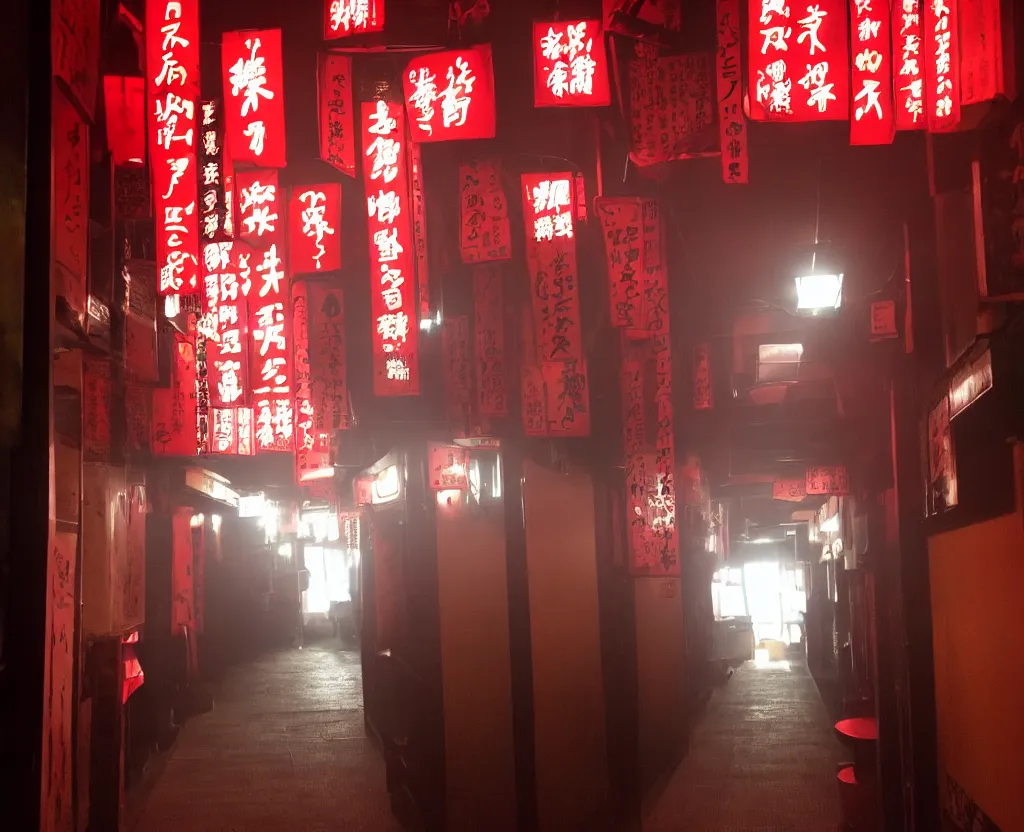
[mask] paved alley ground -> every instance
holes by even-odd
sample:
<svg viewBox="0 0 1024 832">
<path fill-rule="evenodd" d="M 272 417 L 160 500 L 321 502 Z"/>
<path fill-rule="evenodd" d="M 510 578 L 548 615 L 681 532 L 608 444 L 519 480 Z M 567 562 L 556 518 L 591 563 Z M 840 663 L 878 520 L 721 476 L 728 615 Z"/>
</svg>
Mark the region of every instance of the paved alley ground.
<svg viewBox="0 0 1024 832">
<path fill-rule="evenodd" d="M 837 829 L 836 765 L 844 755 L 812 678 L 803 663 L 774 663 L 762 669 L 747 661 L 714 695 L 692 733 L 689 753 L 645 812 L 642 832 L 825 832 Z"/>
<path fill-rule="evenodd" d="M 187 721 L 149 793 L 144 796 L 141 817 L 132 832 L 328 832 L 397 832 L 400 828 L 389 812 L 383 759 L 364 734 L 360 665 L 358 653 L 325 645 L 276 652 L 230 671 L 218 693 L 214 710 Z"/>
</svg>

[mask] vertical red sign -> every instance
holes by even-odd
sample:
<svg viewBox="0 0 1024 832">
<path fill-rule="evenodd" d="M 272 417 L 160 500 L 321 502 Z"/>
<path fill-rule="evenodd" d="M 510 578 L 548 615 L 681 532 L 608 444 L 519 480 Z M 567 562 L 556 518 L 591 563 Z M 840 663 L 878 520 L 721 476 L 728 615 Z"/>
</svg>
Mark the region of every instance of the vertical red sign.
<svg viewBox="0 0 1024 832">
<path fill-rule="evenodd" d="M 342 290 L 321 282 L 314 282 L 309 285 L 309 357 L 312 380 L 314 413 L 317 430 L 329 431 L 351 427 L 348 401 L 344 299 Z"/>
<path fill-rule="evenodd" d="M 152 452 L 157 455 L 194 456 L 196 452 L 196 379 L 195 354 L 193 345 L 181 335 L 175 335 L 175 348 L 172 352 L 171 384 L 169 388 L 158 388 L 153 391 L 152 406 L 152 419 L 153 435 L 151 444 Z"/>
<path fill-rule="evenodd" d="M 198 170 L 201 207 L 200 222 L 200 233 L 203 243 L 212 241 L 226 233 L 225 224 L 226 207 L 225 202 L 225 183 L 222 118 L 220 101 L 201 101 L 200 111 L 201 138 L 199 144 L 199 163 Z"/>
<path fill-rule="evenodd" d="M 511 237 L 507 201 L 501 180 L 501 167 L 499 159 L 476 160 L 460 164 L 459 170 L 461 221 L 461 254 L 463 263 L 474 263 L 506 260 L 511 257 Z"/>
<path fill-rule="evenodd" d="M 301 274 L 312 274 L 338 270 L 341 266 L 341 243 L 340 238 L 341 216 L 341 185 L 336 183 L 291 188 L 289 211 L 289 264 L 292 278 Z"/>
<path fill-rule="evenodd" d="M 382 31 L 384 27 L 385 13 L 385 0 L 324 0 L 324 40 L 330 40 L 348 36 Z"/>
<path fill-rule="evenodd" d="M 431 142 L 461 139 L 486 139 L 495 137 L 496 115 L 491 48 L 486 44 L 459 50 L 429 53 L 415 58 L 407 65 L 403 81 L 406 108 L 411 118 L 410 131 L 413 142 Z"/>
<path fill-rule="evenodd" d="M 248 298 L 253 282 L 253 252 L 242 243 L 226 241 L 204 245 L 203 256 L 204 279 L 208 311 L 213 319 L 213 330 L 207 334 L 207 369 L 211 403 L 215 407 L 237 407 L 245 402 L 248 388 L 247 375 Z"/>
<path fill-rule="evenodd" d="M 90 165 L 89 130 L 73 103 L 58 89 L 54 87 L 52 106 L 52 132 L 54 220 L 53 233 L 53 267 L 57 294 L 63 297 L 79 322 L 84 324 L 87 308 L 87 280 L 89 256 L 89 179 Z"/>
<path fill-rule="evenodd" d="M 556 362 L 548 362 L 541 366 L 546 398 L 547 432 L 549 436 L 572 437 L 584 437 L 590 435 L 591 425 L 589 398 L 589 385 L 586 364 L 582 361 L 571 360 Z"/>
<path fill-rule="evenodd" d="M 723 179 L 728 184 L 742 184 L 748 182 L 747 128 L 743 105 L 740 29 L 739 0 L 716 0 L 717 29 L 716 82 L 720 143 Z"/>
<path fill-rule="evenodd" d="M 850 105 L 851 145 L 887 144 L 892 142 L 895 132 L 892 89 L 892 62 L 890 52 L 891 19 L 888 4 L 882 0 L 851 0 L 850 7 L 852 54 L 852 97 Z"/>
<path fill-rule="evenodd" d="M 236 417 L 236 410 L 232 408 L 212 408 L 210 452 L 216 454 L 236 455 L 238 451 L 238 441 Z"/>
<path fill-rule="evenodd" d="M 367 205 L 372 290 L 374 391 L 376 395 L 417 395 L 419 391 L 417 304 L 413 276 L 413 246 L 408 209 L 409 197 L 405 151 L 405 134 L 402 128 L 403 111 L 399 105 L 378 101 L 362 103 L 361 120 L 364 132 L 364 177 Z"/>
<path fill-rule="evenodd" d="M 608 272 L 609 308 L 612 325 L 630 329 L 645 329 L 643 287 L 643 273 L 642 204 L 640 199 L 627 197 L 610 197 L 596 199 L 596 211 L 604 240 Z"/>
<path fill-rule="evenodd" d="M 331 432 L 317 430 L 314 409 L 309 348 L 309 294 L 306 280 L 298 280 L 292 284 L 292 336 L 294 347 L 294 369 L 296 394 L 294 423 L 295 427 L 296 469 L 296 482 L 301 483 L 306 480 L 315 478 L 320 472 L 333 470 L 330 461 Z"/>
<path fill-rule="evenodd" d="M 710 346 L 708 342 L 701 342 L 694 347 L 693 362 L 693 406 L 695 410 L 709 410 L 713 408 L 713 391 L 710 352 Z"/>
<path fill-rule="evenodd" d="M 356 143 L 354 119 L 352 85 L 352 60 L 349 56 L 334 54 L 319 55 L 318 70 L 318 113 L 320 132 L 320 157 L 334 167 L 352 178 L 356 176 Z"/>
<path fill-rule="evenodd" d="M 849 54 L 847 36 L 846 4 L 841 0 L 806 0 L 792 5 L 784 0 L 748 0 L 749 39 L 748 44 L 749 65 L 748 88 L 751 92 L 750 113 L 752 119 L 796 122 L 847 119 L 849 111 Z"/>
<path fill-rule="evenodd" d="M 226 32 L 222 35 L 222 69 L 223 73 L 226 145 L 232 161 L 276 168 L 285 167 L 286 152 L 281 44 L 281 30 L 274 29 Z"/>
<path fill-rule="evenodd" d="M 63 80 L 90 120 L 94 120 L 100 61 L 101 40 L 103 29 L 100 0 L 51 0 L 51 53 L 52 75 Z"/>
<path fill-rule="evenodd" d="M 474 269 L 473 276 L 474 312 L 474 329 L 477 399 L 479 414 L 483 417 L 508 417 L 508 402 L 504 326 L 504 296 L 502 274 L 500 267 L 481 266 Z"/>
<path fill-rule="evenodd" d="M 108 360 L 88 359 L 83 362 L 82 435 L 82 459 L 86 462 L 108 462 L 110 457 L 112 435 L 111 426 L 111 399 L 112 389 L 111 364 Z"/>
<path fill-rule="evenodd" d="M 1003 25 L 1000 0 L 959 0 L 960 71 L 961 105 L 989 101 L 1005 93 L 1005 71 L 1003 59 Z"/>
<path fill-rule="evenodd" d="M 285 219 L 282 215 L 284 203 L 278 184 L 278 172 L 274 170 L 244 170 L 236 173 L 234 185 L 238 193 L 237 237 L 259 251 L 274 249 L 274 257 L 283 257 L 283 247 Z"/>
<path fill-rule="evenodd" d="M 149 127 L 150 166 L 153 180 L 156 233 L 156 257 L 159 271 L 158 290 L 161 295 L 195 292 L 198 288 L 199 216 L 196 140 L 199 134 L 198 109 L 199 83 L 198 0 L 147 0 L 145 29 Z"/>
<path fill-rule="evenodd" d="M 522 187 L 527 259 L 531 282 L 531 295 L 539 361 L 582 360 L 583 354 L 573 216 L 572 177 L 570 173 L 522 174 Z"/>
<path fill-rule="evenodd" d="M 895 118 L 897 130 L 907 130 L 924 129 L 926 121 L 924 114 L 924 65 L 925 55 L 922 50 L 922 33 L 921 0 L 893 0 L 891 29 L 893 56 L 893 79 L 895 90 Z"/>
<path fill-rule="evenodd" d="M 105 122 L 108 147 L 111 151 L 112 163 L 119 166 L 129 164 L 140 165 L 144 163 L 145 152 L 146 110 L 146 80 L 138 77 L 103 76 L 103 91 Z"/>
<path fill-rule="evenodd" d="M 535 22 L 533 30 L 534 84 L 534 104 L 538 107 L 567 106 L 584 107 L 609 105 L 611 101 L 607 55 L 601 23 L 595 19 L 546 23 Z"/>
<path fill-rule="evenodd" d="M 958 0 L 922 0 L 924 33 L 921 46 L 923 51 L 927 129 L 932 132 L 940 132 L 953 129 L 960 121 L 961 112 L 960 87 L 960 55 L 957 12 Z"/>
<path fill-rule="evenodd" d="M 414 243 L 419 306 L 419 319 L 424 320 L 431 317 L 430 291 L 429 286 L 430 270 L 423 165 L 420 145 L 408 141 L 408 129 L 406 135 L 409 160 L 409 170 L 413 215 L 412 230 Z"/>
<path fill-rule="evenodd" d="M 472 420 L 472 367 L 471 362 L 469 320 L 467 316 L 447 316 L 442 323 L 442 363 L 446 418 L 461 432 L 468 433 Z"/>
<path fill-rule="evenodd" d="M 543 437 L 548 435 L 547 404 L 543 372 L 539 366 L 528 364 L 524 364 L 521 368 L 521 406 L 524 434 L 529 437 Z"/>
</svg>

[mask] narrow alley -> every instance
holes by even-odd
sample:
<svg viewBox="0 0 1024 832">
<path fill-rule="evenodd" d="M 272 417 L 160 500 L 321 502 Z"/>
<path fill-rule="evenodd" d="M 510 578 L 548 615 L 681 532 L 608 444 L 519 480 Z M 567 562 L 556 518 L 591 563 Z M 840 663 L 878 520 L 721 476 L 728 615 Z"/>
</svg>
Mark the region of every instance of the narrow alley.
<svg viewBox="0 0 1024 832">
<path fill-rule="evenodd" d="M 717 689 L 694 729 L 688 753 L 660 793 L 654 796 L 645 812 L 642 832 L 714 832 L 768 830 L 775 832 L 824 832 L 838 829 L 835 777 L 843 750 L 833 735 L 826 708 L 804 663 L 796 660 L 759 666 L 748 660 L 725 685 Z"/>
<path fill-rule="evenodd" d="M 401 829 L 390 814 L 382 757 L 364 733 L 361 672 L 358 652 L 316 646 L 275 652 L 230 671 L 218 693 L 213 711 L 189 720 L 166 760 L 159 764 L 149 790 L 140 797 L 139 815 L 130 827 L 136 832 L 228 832 L 232 830 L 289 829 L 307 832 L 344 829 L 348 832 L 391 832 Z"/>
</svg>

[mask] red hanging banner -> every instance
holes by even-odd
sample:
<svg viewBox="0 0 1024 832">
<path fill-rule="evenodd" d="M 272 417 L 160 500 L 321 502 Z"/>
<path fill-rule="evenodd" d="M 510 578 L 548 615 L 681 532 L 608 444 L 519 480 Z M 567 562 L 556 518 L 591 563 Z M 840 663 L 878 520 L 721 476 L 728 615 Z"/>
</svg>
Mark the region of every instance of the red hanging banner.
<svg viewBox="0 0 1024 832">
<path fill-rule="evenodd" d="M 459 446 L 430 442 L 428 446 L 428 463 L 431 488 L 438 491 L 449 490 L 464 490 L 469 488 L 469 456 L 468 449 Z"/>
<path fill-rule="evenodd" d="M 331 40 L 349 36 L 383 31 L 385 16 L 385 0 L 324 0 L 324 40 Z"/>
<path fill-rule="evenodd" d="M 198 291 L 199 219 L 196 138 L 199 134 L 198 112 L 199 84 L 199 41 L 198 0 L 147 0 L 145 29 L 149 127 L 150 167 L 152 171 L 156 228 L 156 258 L 159 271 L 158 292 L 163 295 Z"/>
<path fill-rule="evenodd" d="M 152 395 L 152 423 L 153 433 L 151 447 L 154 455 L 195 456 L 197 446 L 196 427 L 197 423 L 195 354 L 193 345 L 182 336 L 176 335 L 172 357 L 171 380 L 169 388 L 155 388 Z"/>
<path fill-rule="evenodd" d="M 782 479 L 773 481 L 773 491 L 772 495 L 773 499 L 791 502 L 802 502 L 807 496 L 805 479 Z"/>
<path fill-rule="evenodd" d="M 642 453 L 646 445 L 646 407 L 644 399 L 644 371 L 645 365 L 643 352 L 627 343 L 623 345 L 624 355 L 620 370 L 620 390 L 622 409 L 623 441 L 623 450 L 626 458 Z"/>
<path fill-rule="evenodd" d="M 477 400 L 479 415 L 485 417 L 508 417 L 508 393 L 507 389 L 504 326 L 504 303 L 503 278 L 500 267 L 478 266 L 473 272 L 475 357 L 477 370 L 476 377 Z"/>
<path fill-rule="evenodd" d="M 607 261 L 610 315 L 612 326 L 641 330 L 646 328 L 643 291 L 643 247 L 642 230 L 643 224 L 641 199 L 629 197 L 596 198 L 596 212 L 600 221 Z"/>
<path fill-rule="evenodd" d="M 201 140 L 199 144 L 199 163 L 198 167 L 201 208 L 200 223 L 200 233 L 203 243 L 211 242 L 223 236 L 230 236 L 225 228 L 226 208 L 222 113 L 221 102 L 212 100 L 200 102 Z"/>
<path fill-rule="evenodd" d="M 462 139 L 494 139 L 496 115 L 491 48 L 486 44 L 464 49 L 429 53 L 412 59 L 406 67 L 403 82 L 405 104 L 411 120 L 410 131 L 413 142 L 431 142 Z"/>
<path fill-rule="evenodd" d="M 791 6 L 782 0 L 750 0 L 747 13 L 749 29 L 748 51 L 749 59 L 748 88 L 751 92 L 750 117 L 755 120 L 788 121 L 793 122 L 848 119 L 849 110 L 849 56 L 845 0 L 814 0 Z"/>
<path fill-rule="evenodd" d="M 511 236 L 507 200 L 502 186 L 501 165 L 498 159 L 470 161 L 459 165 L 461 219 L 461 254 L 463 263 L 474 263 L 509 260 L 511 256 L 510 241 Z"/>
<path fill-rule="evenodd" d="M 538 361 L 542 363 L 575 359 L 582 360 L 583 354 L 573 217 L 572 176 L 568 173 L 538 174 L 522 174 L 522 191 L 527 260 L 531 283 L 531 295 Z"/>
<path fill-rule="evenodd" d="M 309 186 L 295 187 L 291 189 L 289 212 L 289 269 L 293 280 L 297 275 L 340 270 L 341 266 L 341 185 L 336 183 Z"/>
<path fill-rule="evenodd" d="M 346 344 L 344 313 L 344 300 L 342 290 L 320 282 L 309 284 L 309 317 L 310 337 L 309 356 L 316 429 L 327 432 L 351 427 L 347 385 Z"/>
<path fill-rule="evenodd" d="M 961 105 L 989 101 L 1005 93 L 1002 26 L 1000 0 L 959 0 L 958 16 L 959 20 Z"/>
<path fill-rule="evenodd" d="M 263 263 L 256 266 L 255 284 L 260 287 L 249 302 L 252 357 L 250 375 L 254 406 L 254 443 L 256 452 L 275 451 L 291 451 L 294 446 L 294 387 L 290 325 L 289 292 L 280 261 L 276 256 L 276 244 L 263 254 Z"/>
<path fill-rule="evenodd" d="M 716 96 L 713 61 L 710 53 L 688 54 L 659 58 L 654 47 L 640 46 L 644 56 L 632 61 L 630 71 L 630 96 L 631 130 L 630 158 L 637 166 L 648 166 L 674 160 L 716 155 L 719 149 L 715 120 Z"/>
<path fill-rule="evenodd" d="M 286 166 L 286 144 L 283 95 L 283 73 L 280 29 L 225 32 L 222 37 L 222 63 L 225 115 L 225 141 L 232 162 L 279 168 Z"/>
<path fill-rule="evenodd" d="M 575 107 L 608 106 L 611 102 L 608 63 L 601 23 L 595 19 L 546 23 L 535 22 L 533 29 L 534 86 L 534 105 L 538 107 L 568 106 Z"/>
<path fill-rule="evenodd" d="M 655 454 L 645 453 L 626 458 L 627 515 L 629 524 L 628 541 L 631 573 L 635 575 L 656 576 L 678 576 L 680 572 L 678 542 L 675 527 L 675 497 L 671 481 L 667 482 L 659 472 Z"/>
<path fill-rule="evenodd" d="M 924 63 L 926 56 L 922 51 L 922 37 L 921 0 L 893 0 L 891 29 L 893 56 L 892 68 L 895 91 L 895 120 L 897 130 L 912 130 L 925 128 L 924 107 Z"/>
<path fill-rule="evenodd" d="M 171 634 L 175 636 L 182 635 L 187 627 L 190 632 L 195 626 L 194 584 L 193 579 L 194 558 L 191 522 L 194 510 L 189 507 L 176 507 L 172 518 L 171 607 Z"/>
<path fill-rule="evenodd" d="M 352 82 L 352 62 L 350 57 L 337 54 L 323 54 L 318 57 L 318 115 L 320 131 L 320 158 L 351 178 L 356 176 L 356 150 Z"/>
<path fill-rule="evenodd" d="M 694 346 L 693 359 L 693 409 L 698 410 L 713 410 L 713 391 L 710 352 L 710 345 L 706 342 L 701 342 Z"/>
<path fill-rule="evenodd" d="M 806 469 L 805 486 L 807 495 L 834 495 L 845 496 L 850 494 L 849 479 L 845 466 L 819 466 Z"/>
<path fill-rule="evenodd" d="M 126 448 L 130 455 L 149 453 L 151 445 L 152 427 L 151 421 L 152 393 L 150 388 L 140 386 L 132 384 L 126 384 L 125 392 Z"/>
<path fill-rule="evenodd" d="M 231 455 L 238 455 L 238 436 L 236 414 L 236 408 L 213 408 L 211 419 L 211 433 L 210 452 L 214 454 Z"/>
<path fill-rule="evenodd" d="M 140 77 L 104 76 L 103 81 L 104 110 L 107 142 L 114 166 L 145 164 L 146 123 L 145 79 Z"/>
<path fill-rule="evenodd" d="M 57 295 L 64 298 L 79 323 L 84 326 L 87 309 L 87 281 L 89 254 L 89 186 L 90 164 L 89 129 L 82 120 L 78 111 L 59 89 L 54 87 L 52 105 L 52 141 L 54 220 L 53 227 L 53 269 Z"/>
<path fill-rule="evenodd" d="M 234 185 L 238 192 L 237 237 L 260 252 L 275 248 L 274 257 L 280 258 L 283 253 L 285 221 L 282 217 L 284 201 L 278 185 L 278 171 L 253 169 L 236 172 Z"/>
<path fill-rule="evenodd" d="M 212 319 L 212 331 L 207 333 L 206 356 L 208 385 L 211 405 L 215 407 L 236 407 L 246 402 L 248 389 L 248 299 L 253 281 L 253 253 L 244 243 L 228 241 L 205 244 L 203 251 L 203 265 L 207 312 Z"/>
<path fill-rule="evenodd" d="M 361 121 L 364 132 L 364 173 L 370 247 L 372 296 L 374 393 L 381 396 L 419 394 L 417 303 L 413 278 L 412 239 L 408 209 L 409 195 L 402 108 L 398 105 L 376 100 L 361 105 Z"/>
<path fill-rule="evenodd" d="M 330 458 L 331 432 L 317 429 L 315 416 L 309 346 L 309 292 L 306 280 L 297 280 L 292 285 L 292 336 L 294 347 L 294 367 L 296 398 L 295 406 L 296 482 L 301 483 L 333 476 L 333 468 Z"/>
<path fill-rule="evenodd" d="M 851 78 L 853 91 L 850 107 L 851 145 L 890 144 L 895 136 L 895 121 L 893 109 L 892 62 L 890 51 L 891 21 L 888 5 L 879 0 L 850 0 L 850 12 L 852 51 Z"/>
<path fill-rule="evenodd" d="M 662 232 L 660 216 L 660 206 L 657 200 L 645 199 L 643 203 L 644 277 L 643 283 L 646 329 L 656 340 L 661 340 L 667 348 L 670 325 L 667 272 L 662 251 Z M 631 337 L 635 334 L 629 331 Z"/>
<path fill-rule="evenodd" d="M 468 433 L 472 420 L 472 369 L 471 365 L 469 321 L 466 316 L 447 316 L 442 323 L 442 360 L 446 418 L 457 426 L 458 430 Z"/>
<path fill-rule="evenodd" d="M 64 82 L 90 121 L 94 121 L 98 85 L 102 29 L 100 0 L 51 0 L 51 56 L 52 74 Z"/>
<path fill-rule="evenodd" d="M 419 306 L 419 321 L 431 318 L 430 292 L 429 287 L 430 271 L 423 170 L 420 145 L 408 141 L 408 129 L 406 133 L 409 162 L 409 171 L 413 213 L 412 230 L 414 243 Z"/>
<path fill-rule="evenodd" d="M 543 372 L 539 366 L 531 364 L 524 364 L 521 368 L 521 405 L 524 434 L 529 437 L 543 437 L 548 435 L 547 402 Z"/>
<path fill-rule="evenodd" d="M 568 361 L 548 362 L 541 367 L 546 396 L 547 435 L 555 437 L 589 437 L 591 428 L 589 389 L 586 363 L 569 359 Z"/>
<path fill-rule="evenodd" d="M 719 129 L 723 181 L 729 184 L 743 184 L 748 182 L 747 131 L 746 118 L 744 113 L 741 56 L 739 0 L 716 0 L 717 27 L 716 83 Z"/>
<path fill-rule="evenodd" d="M 86 359 L 83 364 L 82 425 L 83 429 L 82 450 L 82 458 L 84 462 L 109 462 L 112 436 L 111 425 L 111 405 L 112 383 L 110 362 L 106 360 Z"/>
<path fill-rule="evenodd" d="M 923 0 L 923 14 L 922 21 L 924 33 L 922 43 L 925 84 L 925 99 L 927 118 L 927 129 L 931 132 L 941 132 L 951 130 L 959 124 L 961 115 L 960 55 L 958 25 L 958 0 Z"/>
</svg>

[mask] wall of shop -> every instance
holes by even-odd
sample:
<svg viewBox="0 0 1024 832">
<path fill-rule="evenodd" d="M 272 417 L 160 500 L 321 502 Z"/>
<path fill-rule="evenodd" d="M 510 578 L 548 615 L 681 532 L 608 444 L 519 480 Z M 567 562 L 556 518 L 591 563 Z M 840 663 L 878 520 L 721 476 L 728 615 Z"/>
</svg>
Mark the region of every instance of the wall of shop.
<svg viewBox="0 0 1024 832">
<path fill-rule="evenodd" d="M 1024 757 L 1021 753 L 1024 742 L 1024 665 L 1020 661 L 1020 594 L 1024 581 L 1024 516 L 1018 511 L 932 536 L 928 539 L 934 642 L 934 658 L 940 788 L 948 794 L 947 776 L 1005 832 L 1024 831 Z"/>
</svg>

